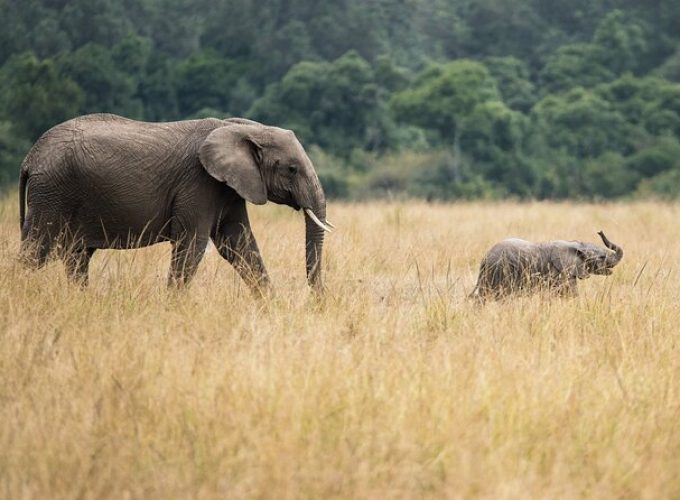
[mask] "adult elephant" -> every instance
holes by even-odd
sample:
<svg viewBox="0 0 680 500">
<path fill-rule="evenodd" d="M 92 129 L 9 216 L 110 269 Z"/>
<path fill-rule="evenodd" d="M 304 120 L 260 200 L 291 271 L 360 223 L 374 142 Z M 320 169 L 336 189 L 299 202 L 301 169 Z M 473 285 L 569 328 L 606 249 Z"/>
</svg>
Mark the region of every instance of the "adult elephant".
<svg viewBox="0 0 680 500">
<path fill-rule="evenodd" d="M 324 232 L 330 230 L 326 217 L 326 202 L 323 190 L 311 161 L 293 132 L 244 119 L 207 119 L 162 123 L 146 123 L 108 114 L 92 114 L 73 119 L 51 128 L 32 147 L 21 166 L 20 186 L 21 259 L 37 269 L 54 253 L 63 259 L 70 279 L 81 284 L 87 284 L 89 262 L 95 250 L 107 248 L 128 249 L 169 241 L 173 247 L 168 283 L 186 284 L 194 275 L 210 237 L 223 258 L 229 261 L 248 285 L 255 290 L 269 287 L 270 281 L 250 225 L 245 202 L 264 204 L 267 200 L 304 210 L 306 227 L 306 269 L 309 283 L 316 290 L 322 290 L 321 262 Z"/>
</svg>

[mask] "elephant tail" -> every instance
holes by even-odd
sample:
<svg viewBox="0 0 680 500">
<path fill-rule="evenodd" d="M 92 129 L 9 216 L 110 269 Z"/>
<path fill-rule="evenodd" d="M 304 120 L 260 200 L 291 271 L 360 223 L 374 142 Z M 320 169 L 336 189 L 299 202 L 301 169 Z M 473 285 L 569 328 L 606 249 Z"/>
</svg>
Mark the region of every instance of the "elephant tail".
<svg viewBox="0 0 680 500">
<path fill-rule="evenodd" d="M 22 236 L 25 218 L 26 204 L 26 191 L 27 183 L 29 175 L 27 169 L 22 168 L 20 173 L 19 186 L 19 202 L 20 224 L 20 229 L 22 229 Z"/>
<path fill-rule="evenodd" d="M 478 277 L 474 288 L 471 293 L 467 296 L 468 300 L 472 300 L 479 304 L 484 303 L 489 294 L 488 263 L 485 257 L 480 266 Z"/>
<path fill-rule="evenodd" d="M 481 288 L 483 276 L 484 267 L 484 263 L 481 264 L 480 270 L 475 286 L 472 291 L 467 297 L 468 300 L 480 301 L 482 298 Z"/>
</svg>

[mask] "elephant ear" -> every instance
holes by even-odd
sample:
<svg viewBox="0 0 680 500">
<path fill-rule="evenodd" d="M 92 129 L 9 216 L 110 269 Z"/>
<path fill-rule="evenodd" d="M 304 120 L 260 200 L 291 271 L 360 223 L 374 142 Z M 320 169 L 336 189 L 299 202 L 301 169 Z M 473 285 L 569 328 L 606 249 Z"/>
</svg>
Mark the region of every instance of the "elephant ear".
<svg viewBox="0 0 680 500">
<path fill-rule="evenodd" d="M 252 128 L 243 124 L 236 124 L 232 126 L 220 127 L 209 134 L 199 149 L 199 158 L 206 171 L 215 179 L 226 184 L 232 188 L 242 197 L 249 202 L 260 205 L 266 203 L 267 199 L 266 187 L 262 178 L 259 165 L 262 160 L 262 148 L 255 139 Z"/>
<path fill-rule="evenodd" d="M 584 251 L 578 242 L 570 242 L 567 244 L 554 249 L 551 260 L 553 265 L 557 268 L 558 271 L 572 277 L 583 279 L 587 278 L 589 275 L 586 264 L 587 257 Z"/>
</svg>

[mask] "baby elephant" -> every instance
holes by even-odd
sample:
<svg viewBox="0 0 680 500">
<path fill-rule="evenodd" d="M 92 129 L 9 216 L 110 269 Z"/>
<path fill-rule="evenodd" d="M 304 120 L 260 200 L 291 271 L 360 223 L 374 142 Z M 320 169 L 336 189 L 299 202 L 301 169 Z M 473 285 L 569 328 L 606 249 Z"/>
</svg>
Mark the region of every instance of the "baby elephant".
<svg viewBox="0 0 680 500">
<path fill-rule="evenodd" d="M 482 301 L 488 298 L 498 299 L 517 292 L 534 291 L 541 288 L 553 290 L 564 296 L 573 296 L 577 294 L 577 279 L 586 279 L 590 274 L 607 275 L 612 273 L 611 269 L 619 263 L 623 256 L 622 248 L 609 241 L 604 233 L 598 232 L 607 249 L 602 248 L 590 243 L 560 240 L 547 242 L 535 243 L 519 239 L 506 239 L 492 247 L 482 261 L 477 284 L 471 296 Z"/>
</svg>

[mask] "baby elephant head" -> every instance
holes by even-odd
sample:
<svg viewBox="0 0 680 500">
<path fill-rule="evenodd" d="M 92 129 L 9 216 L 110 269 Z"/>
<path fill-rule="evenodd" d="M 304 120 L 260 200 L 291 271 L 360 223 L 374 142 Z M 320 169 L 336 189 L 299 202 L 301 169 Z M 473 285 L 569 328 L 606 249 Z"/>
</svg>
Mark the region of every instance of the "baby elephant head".
<svg viewBox="0 0 680 500">
<path fill-rule="evenodd" d="M 602 248 L 592 244 L 586 243 L 581 244 L 578 249 L 578 253 L 585 271 L 586 275 L 592 274 L 599 275 L 608 275 L 612 274 L 612 268 L 616 266 L 621 260 L 623 256 L 623 252 L 622 248 L 608 240 L 603 231 L 599 231 L 598 234 L 607 248 L 612 251 L 603 250 Z"/>
</svg>

